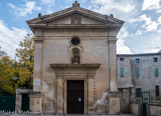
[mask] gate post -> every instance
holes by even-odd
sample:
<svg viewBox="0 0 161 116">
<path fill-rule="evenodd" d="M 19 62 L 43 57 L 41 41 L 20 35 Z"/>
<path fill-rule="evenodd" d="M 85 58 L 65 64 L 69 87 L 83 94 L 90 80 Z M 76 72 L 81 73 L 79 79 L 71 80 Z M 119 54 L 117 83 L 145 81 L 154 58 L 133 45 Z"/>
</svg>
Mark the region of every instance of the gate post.
<svg viewBox="0 0 161 116">
<path fill-rule="evenodd" d="M 15 110 L 17 113 L 21 111 L 22 109 L 22 94 L 29 94 L 33 91 L 30 89 L 28 89 L 16 88 L 16 97 Z"/>
<path fill-rule="evenodd" d="M 15 110 L 18 114 L 19 111 L 21 111 L 22 98 L 22 94 L 18 93 L 16 93 L 16 99 Z"/>
</svg>

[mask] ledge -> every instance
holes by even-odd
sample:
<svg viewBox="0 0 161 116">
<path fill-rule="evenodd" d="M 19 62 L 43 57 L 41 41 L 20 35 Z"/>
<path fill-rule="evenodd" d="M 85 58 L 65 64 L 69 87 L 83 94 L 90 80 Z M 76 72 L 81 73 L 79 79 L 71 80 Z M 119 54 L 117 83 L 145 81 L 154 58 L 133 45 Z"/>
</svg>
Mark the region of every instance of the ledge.
<svg viewBox="0 0 161 116">
<path fill-rule="evenodd" d="M 100 66 L 100 64 L 50 64 L 52 68 L 99 68 Z"/>
<path fill-rule="evenodd" d="M 49 25 L 45 24 L 30 24 L 28 25 L 34 29 L 63 29 L 61 28 L 65 29 L 63 28 L 70 29 L 76 29 L 74 28 L 79 29 L 91 29 L 95 28 L 100 29 L 107 29 L 111 28 L 116 29 L 114 28 L 118 29 L 116 28 L 121 28 L 122 24 L 49 24 L 51 25 L 47 24 Z"/>
</svg>

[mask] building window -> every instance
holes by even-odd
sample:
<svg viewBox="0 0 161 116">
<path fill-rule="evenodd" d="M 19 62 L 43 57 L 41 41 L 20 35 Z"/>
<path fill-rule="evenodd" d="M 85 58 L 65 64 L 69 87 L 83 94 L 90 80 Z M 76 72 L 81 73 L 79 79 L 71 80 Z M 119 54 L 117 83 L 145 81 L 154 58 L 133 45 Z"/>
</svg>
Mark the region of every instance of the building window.
<svg viewBox="0 0 161 116">
<path fill-rule="evenodd" d="M 136 97 L 141 97 L 141 88 L 136 88 Z"/>
<path fill-rule="evenodd" d="M 141 68 L 137 67 L 135 69 L 135 77 L 139 78 L 140 76 L 140 69 Z"/>
<path fill-rule="evenodd" d="M 159 96 L 159 86 L 157 86 L 159 85 L 155 86 L 155 92 L 156 96 Z"/>
<path fill-rule="evenodd" d="M 158 77 L 159 75 L 159 69 L 158 68 L 154 68 L 154 77 Z"/>
<path fill-rule="evenodd" d="M 124 60 L 124 58 L 120 58 L 120 62 L 123 62 Z"/>
<path fill-rule="evenodd" d="M 120 67 L 120 77 L 125 77 L 125 68 L 124 67 Z"/>
<path fill-rule="evenodd" d="M 153 60 L 154 62 L 158 62 L 158 58 L 154 58 Z"/>
<path fill-rule="evenodd" d="M 74 45 L 78 45 L 80 43 L 80 39 L 77 37 L 73 37 L 71 41 L 72 44 Z"/>
<path fill-rule="evenodd" d="M 136 64 L 140 62 L 140 60 L 139 59 L 135 59 Z"/>
</svg>

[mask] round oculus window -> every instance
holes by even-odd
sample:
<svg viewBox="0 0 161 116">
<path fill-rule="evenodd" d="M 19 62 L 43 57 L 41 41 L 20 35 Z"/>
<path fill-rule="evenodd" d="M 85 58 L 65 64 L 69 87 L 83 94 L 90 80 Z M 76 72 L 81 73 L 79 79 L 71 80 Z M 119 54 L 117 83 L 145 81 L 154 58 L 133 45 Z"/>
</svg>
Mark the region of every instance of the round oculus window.
<svg viewBox="0 0 161 116">
<path fill-rule="evenodd" d="M 74 45 L 78 45 L 80 43 L 80 39 L 77 37 L 73 37 L 71 41 L 72 44 Z"/>
</svg>

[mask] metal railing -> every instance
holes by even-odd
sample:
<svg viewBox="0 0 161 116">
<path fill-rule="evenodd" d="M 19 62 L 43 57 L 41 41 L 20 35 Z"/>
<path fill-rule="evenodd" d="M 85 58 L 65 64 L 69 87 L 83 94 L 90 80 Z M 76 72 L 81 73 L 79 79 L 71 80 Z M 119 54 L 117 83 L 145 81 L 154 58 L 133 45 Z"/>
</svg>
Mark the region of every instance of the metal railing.
<svg viewBox="0 0 161 116">
<path fill-rule="evenodd" d="M 141 103 L 154 104 L 161 105 L 161 94 L 160 96 L 156 96 L 155 93 L 156 92 L 142 92 L 141 97 L 134 97 L 131 101 L 134 103 Z"/>
</svg>

